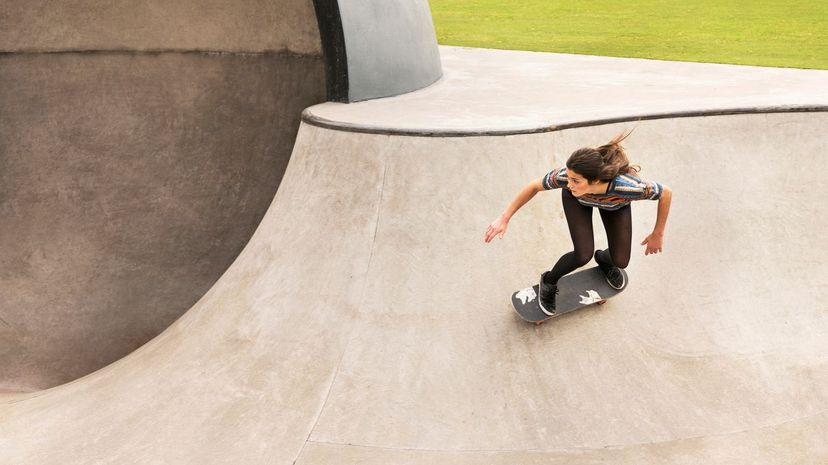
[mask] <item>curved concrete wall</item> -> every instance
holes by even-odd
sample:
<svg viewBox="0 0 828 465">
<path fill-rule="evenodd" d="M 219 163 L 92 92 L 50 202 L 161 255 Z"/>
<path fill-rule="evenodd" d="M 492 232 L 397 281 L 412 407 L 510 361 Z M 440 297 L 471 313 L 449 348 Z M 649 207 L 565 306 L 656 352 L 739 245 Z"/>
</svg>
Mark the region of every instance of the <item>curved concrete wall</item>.
<svg viewBox="0 0 828 465">
<path fill-rule="evenodd" d="M 425 87 L 439 79 L 442 73 L 436 37 L 427 0 L 340 0 L 340 9 L 347 50 L 350 88 L 349 99 L 355 101 L 401 94 Z"/>
<path fill-rule="evenodd" d="M 90 0 L 59 5 L 39 1 L 5 4 L 0 15 L 0 42 L 6 52 L 0 59 L 0 275 L 0 391 L 30 391 L 54 386 L 86 374 L 119 359 L 161 332 L 209 289 L 246 244 L 276 192 L 289 159 L 302 109 L 324 100 L 324 65 L 311 1 L 240 1 L 229 7 L 219 2 L 112 2 L 102 7 Z M 197 48 L 231 53 L 204 53 Z"/>
<path fill-rule="evenodd" d="M 329 70 L 328 82 L 329 90 L 329 99 L 350 102 L 402 94 L 428 86 L 441 77 L 442 70 L 436 38 L 428 2 L 423 0 L 316 0 L 317 10 L 321 16 L 330 16 L 327 26 L 321 22 Z M 341 19 L 341 24 L 335 24 L 338 15 Z M 347 62 L 347 67 L 342 65 L 343 60 Z"/>
<path fill-rule="evenodd" d="M 350 102 L 402 94 L 428 86 L 440 78 L 442 73 L 435 33 L 427 0 L 247 0 L 229 3 L 216 0 L 169 2 L 158 0 L 98 2 L 91 0 L 79 0 L 68 3 L 10 0 L 0 11 L 0 51 L 135 50 L 151 51 L 168 50 L 189 50 L 243 52 L 286 52 L 296 54 L 321 55 L 320 29 L 317 25 L 316 14 L 327 42 L 329 100 Z"/>
</svg>

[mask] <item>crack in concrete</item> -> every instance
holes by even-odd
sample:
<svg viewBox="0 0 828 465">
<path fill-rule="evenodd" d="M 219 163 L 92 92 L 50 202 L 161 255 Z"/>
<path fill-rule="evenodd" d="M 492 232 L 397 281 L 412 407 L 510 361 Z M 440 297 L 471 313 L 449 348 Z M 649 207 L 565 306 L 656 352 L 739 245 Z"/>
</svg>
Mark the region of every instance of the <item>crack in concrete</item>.
<svg viewBox="0 0 828 465">
<path fill-rule="evenodd" d="M 778 422 L 745 429 L 695 436 L 681 437 L 666 440 L 625 444 L 613 444 L 597 447 L 575 447 L 559 449 L 437 449 L 394 447 L 312 440 L 308 439 L 306 443 L 335 446 L 353 447 L 371 449 L 395 451 L 434 453 L 456 453 L 460 454 L 475 453 L 536 453 L 545 454 L 554 453 L 591 452 L 611 450 L 620 450 L 641 447 L 654 446 L 710 438 L 719 438 L 777 428 L 787 424 L 799 421 L 805 421 L 828 414 L 828 408 L 814 413 L 792 418 Z"/>
</svg>

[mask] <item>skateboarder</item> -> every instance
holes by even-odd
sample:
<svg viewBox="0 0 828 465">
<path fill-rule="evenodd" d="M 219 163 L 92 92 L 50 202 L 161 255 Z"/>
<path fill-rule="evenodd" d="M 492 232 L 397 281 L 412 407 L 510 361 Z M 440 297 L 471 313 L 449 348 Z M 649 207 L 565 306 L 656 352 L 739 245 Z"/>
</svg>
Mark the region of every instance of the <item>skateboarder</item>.
<svg viewBox="0 0 828 465">
<path fill-rule="evenodd" d="M 598 208 L 607 236 L 609 249 L 595 251 L 594 257 L 611 287 L 621 289 L 626 285 L 624 275 L 618 268 L 626 268 L 630 259 L 632 228 L 630 203 L 635 200 L 659 200 L 657 218 L 653 232 L 642 241 L 640 245 L 646 245 L 645 255 L 662 252 L 665 227 L 671 203 L 672 192 L 670 188 L 657 182 L 645 181 L 636 176 L 641 167 L 631 166 L 621 142 L 629 136 L 629 132 L 618 135 L 608 143 L 596 148 L 586 147 L 574 151 L 566 162 L 566 167 L 554 169 L 540 179 L 531 182 L 523 188 L 500 216 L 487 227 L 484 242 L 489 243 L 496 237 L 503 238 L 512 216 L 537 193 L 541 191 L 561 188 L 563 208 L 575 250 L 562 255 L 551 270 L 542 273 L 540 280 L 539 304 L 543 312 L 549 315 L 554 315 L 558 280 L 563 276 L 588 263 L 593 258 L 594 244 L 592 220 L 593 206 Z"/>
</svg>

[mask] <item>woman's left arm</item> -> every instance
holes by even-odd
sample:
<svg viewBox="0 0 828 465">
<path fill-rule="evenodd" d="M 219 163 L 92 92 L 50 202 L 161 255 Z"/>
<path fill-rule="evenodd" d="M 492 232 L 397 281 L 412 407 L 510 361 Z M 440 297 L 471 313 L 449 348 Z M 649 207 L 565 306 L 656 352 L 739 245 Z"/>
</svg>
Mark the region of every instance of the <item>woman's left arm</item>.
<svg viewBox="0 0 828 465">
<path fill-rule="evenodd" d="M 672 198 L 672 191 L 669 187 L 665 186 L 659 201 L 656 224 L 652 233 L 644 239 L 641 245 L 647 245 L 645 255 L 653 254 L 662 252 L 663 244 L 663 238 Z"/>
</svg>

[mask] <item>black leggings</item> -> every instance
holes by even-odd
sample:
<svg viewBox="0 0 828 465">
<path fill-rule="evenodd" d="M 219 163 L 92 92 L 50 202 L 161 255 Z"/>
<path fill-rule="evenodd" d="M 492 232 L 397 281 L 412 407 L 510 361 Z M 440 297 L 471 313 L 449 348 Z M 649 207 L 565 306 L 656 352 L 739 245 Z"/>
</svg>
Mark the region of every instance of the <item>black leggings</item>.
<svg viewBox="0 0 828 465">
<path fill-rule="evenodd" d="M 569 228 L 574 250 L 562 256 L 557 262 L 545 280 L 550 284 L 555 283 L 563 276 L 588 263 L 593 258 L 594 246 L 593 225 L 592 221 L 593 207 L 581 205 L 568 189 L 564 188 L 562 194 L 563 207 Z M 630 204 L 614 211 L 599 209 L 600 215 L 607 234 L 610 255 L 614 265 L 620 268 L 626 268 L 630 260 L 632 228 Z"/>
</svg>

